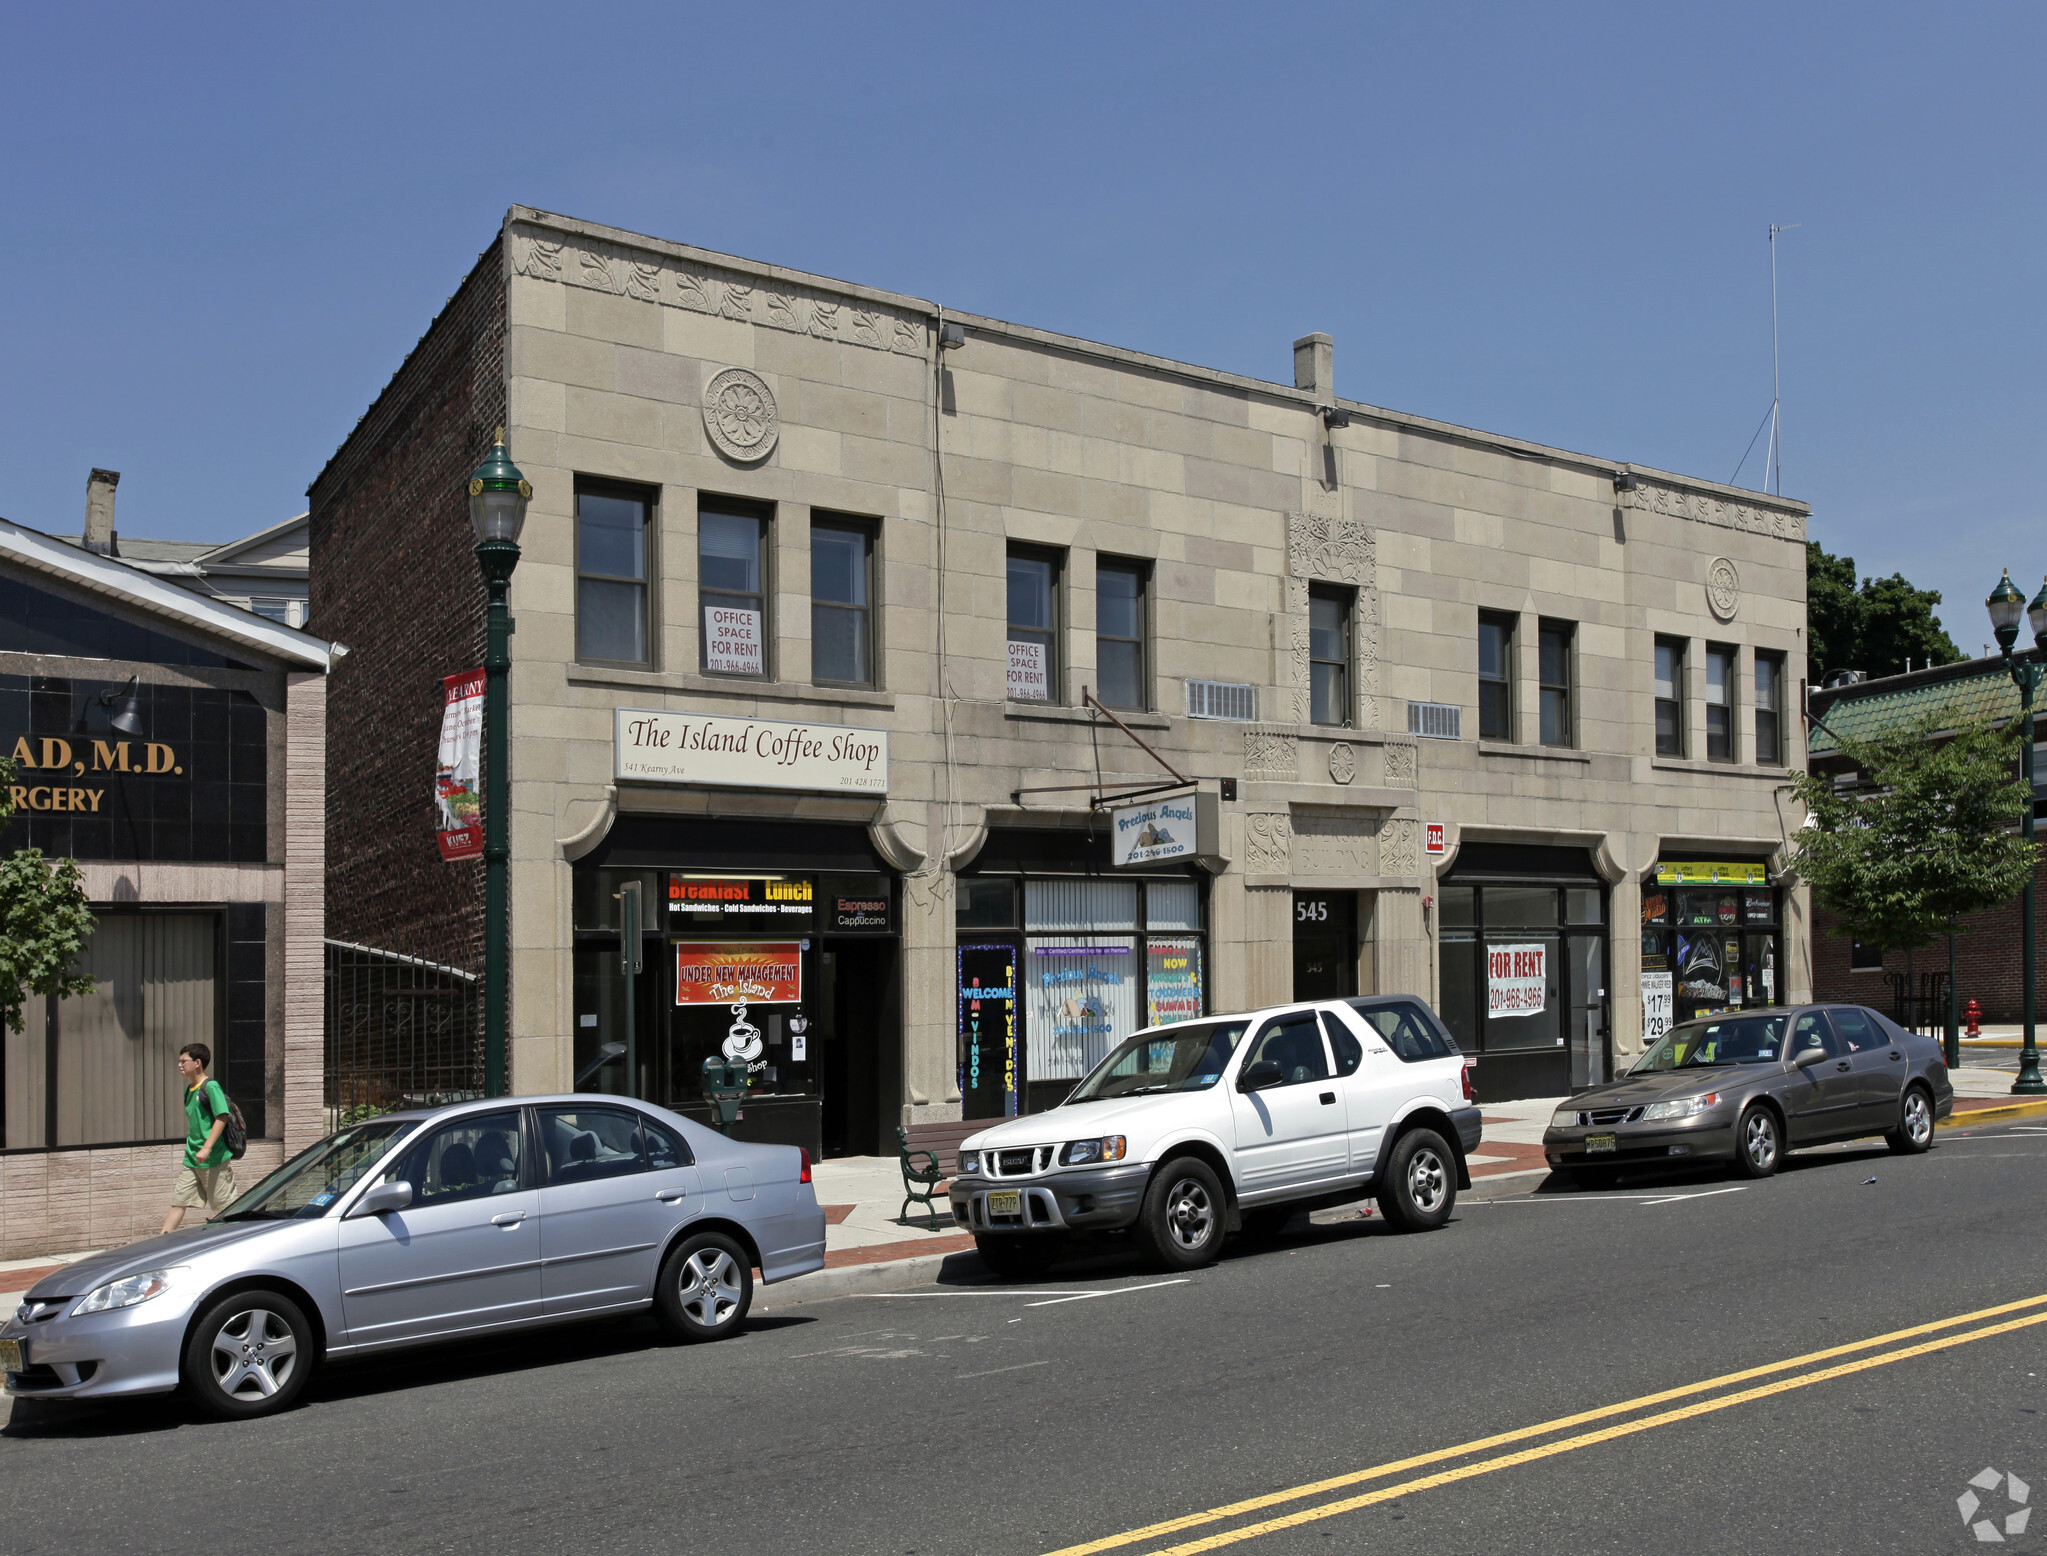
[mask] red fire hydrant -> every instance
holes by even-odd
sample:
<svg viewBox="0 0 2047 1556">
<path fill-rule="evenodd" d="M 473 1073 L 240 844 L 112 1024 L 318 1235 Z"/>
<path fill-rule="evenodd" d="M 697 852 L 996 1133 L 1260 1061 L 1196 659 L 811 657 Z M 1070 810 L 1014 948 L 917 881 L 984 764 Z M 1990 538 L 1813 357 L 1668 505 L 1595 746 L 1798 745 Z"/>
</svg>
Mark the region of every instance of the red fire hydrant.
<svg viewBox="0 0 2047 1556">
<path fill-rule="evenodd" d="M 1972 1038 L 1978 1037 L 1980 1032 L 1981 1008 L 1977 1000 L 1972 998 L 1966 1002 L 1965 1013 L 1966 1035 Z"/>
</svg>

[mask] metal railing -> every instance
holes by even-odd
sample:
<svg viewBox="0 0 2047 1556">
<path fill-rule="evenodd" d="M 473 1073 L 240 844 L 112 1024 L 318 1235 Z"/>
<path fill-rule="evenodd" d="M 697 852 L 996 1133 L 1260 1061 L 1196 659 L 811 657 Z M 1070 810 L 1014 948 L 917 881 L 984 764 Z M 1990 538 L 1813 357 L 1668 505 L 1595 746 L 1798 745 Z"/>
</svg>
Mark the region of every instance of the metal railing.
<svg viewBox="0 0 2047 1556">
<path fill-rule="evenodd" d="M 325 943 L 324 1104 L 328 1131 L 397 1108 L 440 1104 L 483 1095 L 483 988 L 477 972 L 396 952 L 329 939 Z"/>
<path fill-rule="evenodd" d="M 1904 972 L 1886 972 L 1883 978 L 1892 990 L 1892 1019 L 1913 1032 L 1938 1038 L 1945 1032 L 1947 975 L 1945 968 L 1918 973 L 1915 991 L 1912 976 Z"/>
</svg>

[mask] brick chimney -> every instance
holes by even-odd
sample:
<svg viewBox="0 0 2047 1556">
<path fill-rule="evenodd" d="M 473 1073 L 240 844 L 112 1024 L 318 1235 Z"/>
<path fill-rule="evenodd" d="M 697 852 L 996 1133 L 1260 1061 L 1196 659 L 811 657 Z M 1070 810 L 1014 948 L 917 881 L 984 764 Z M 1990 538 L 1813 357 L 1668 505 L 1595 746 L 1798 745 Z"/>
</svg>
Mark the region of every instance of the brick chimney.
<svg viewBox="0 0 2047 1556">
<path fill-rule="evenodd" d="M 115 491 L 120 477 L 118 472 L 94 468 L 89 475 L 86 511 L 82 540 L 85 549 L 103 555 L 118 556 L 118 537 L 114 527 L 115 505 Z"/>
</svg>

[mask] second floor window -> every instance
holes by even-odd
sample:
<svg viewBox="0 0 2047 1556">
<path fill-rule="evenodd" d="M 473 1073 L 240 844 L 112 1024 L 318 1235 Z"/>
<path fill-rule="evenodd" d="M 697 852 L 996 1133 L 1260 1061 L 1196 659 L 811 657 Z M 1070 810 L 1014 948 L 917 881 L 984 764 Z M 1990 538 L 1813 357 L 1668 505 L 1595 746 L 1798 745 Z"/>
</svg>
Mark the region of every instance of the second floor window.
<svg viewBox="0 0 2047 1556">
<path fill-rule="evenodd" d="M 1732 648 L 1708 647 L 1705 656 L 1705 720 L 1706 756 L 1709 761 L 1732 762 L 1735 758 L 1733 722 L 1735 675 L 1735 652 Z"/>
<path fill-rule="evenodd" d="M 872 536 L 866 529 L 856 526 L 822 522 L 814 518 L 811 529 L 812 639 L 812 677 L 815 681 L 864 686 L 874 684 L 870 596 Z"/>
<path fill-rule="evenodd" d="M 648 536 L 651 505 L 645 498 L 622 488 L 579 488 L 576 495 L 576 656 L 579 660 L 638 665 L 651 664 L 648 599 Z"/>
<path fill-rule="evenodd" d="M 1309 605 L 1310 712 L 1313 723 L 1339 726 L 1351 723 L 1351 696 L 1349 672 L 1351 653 L 1351 598 L 1348 592 L 1311 587 Z"/>
<path fill-rule="evenodd" d="M 699 589 L 703 626 L 703 668 L 711 673 L 766 676 L 767 619 L 765 581 L 767 520 L 760 515 L 706 507 L 699 513 Z"/>
<path fill-rule="evenodd" d="M 1685 646 L 1682 640 L 1658 638 L 1655 645 L 1654 700 L 1655 712 L 1655 752 L 1658 756 L 1684 756 L 1684 726 L 1683 715 Z"/>
<path fill-rule="evenodd" d="M 1491 740 L 1510 741 L 1514 738 L 1512 723 L 1512 643 L 1514 620 L 1511 616 L 1480 614 L 1478 634 L 1479 662 L 1479 738 Z"/>
<path fill-rule="evenodd" d="M 1539 630 L 1540 737 L 1543 745 L 1566 747 L 1573 745 L 1572 683 L 1571 668 L 1573 632 L 1569 624 L 1545 622 Z"/>
<path fill-rule="evenodd" d="M 1757 653 L 1754 664 L 1755 721 L 1755 761 L 1765 765 L 1781 765 L 1784 759 L 1781 742 L 1782 692 L 1784 661 L 1777 655 Z"/>
<path fill-rule="evenodd" d="M 1140 564 L 1102 561 L 1097 566 L 1097 663 L 1100 701 L 1107 707 L 1141 710 L 1148 704 L 1145 644 L 1145 578 Z"/>
<path fill-rule="evenodd" d="M 1008 644 L 1007 696 L 1012 700 L 1053 702 L 1059 683 L 1057 656 L 1059 563 L 1056 554 L 1032 548 L 1012 548 L 1007 562 Z"/>
</svg>

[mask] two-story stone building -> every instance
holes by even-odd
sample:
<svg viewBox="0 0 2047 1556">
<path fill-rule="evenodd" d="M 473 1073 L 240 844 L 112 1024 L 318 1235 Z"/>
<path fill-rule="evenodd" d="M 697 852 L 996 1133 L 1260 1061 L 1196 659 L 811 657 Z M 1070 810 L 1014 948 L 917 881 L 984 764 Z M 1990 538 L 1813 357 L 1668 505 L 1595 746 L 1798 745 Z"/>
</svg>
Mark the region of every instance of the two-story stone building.
<svg viewBox="0 0 2047 1556">
<path fill-rule="evenodd" d="M 478 964 L 479 867 L 438 860 L 432 787 L 444 678 L 481 661 L 481 586 L 471 554 L 463 485 L 499 426 L 534 492 L 512 591 L 512 1084 L 519 1092 L 593 1086 L 690 1103 L 704 1058 L 729 1046 L 753 1066 L 744 1131 L 852 1152 L 892 1147 L 894 1129 L 1047 1107 L 1119 1036 L 1146 1021 L 1346 990 L 1412 991 L 1440 1005 L 1493 1097 L 1558 1094 L 1639 1049 L 1645 1015 L 1802 996 L 1809 980 L 1804 898 L 1774 863 L 1786 835 L 1777 789 L 1802 759 L 1803 505 L 1376 408 L 1336 395 L 1329 338 L 1296 342 L 1292 383 L 1270 383 L 960 312 L 933 303 L 519 208 L 311 489 L 313 618 L 354 651 L 332 678 L 329 934 L 452 967 Z M 1202 796 L 1198 852 L 1118 867 L 1101 794 L 1172 780 Z M 644 965 L 626 1009 L 617 893 L 639 881 Z"/>
</svg>

